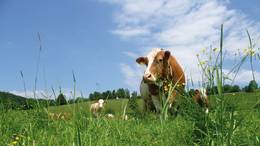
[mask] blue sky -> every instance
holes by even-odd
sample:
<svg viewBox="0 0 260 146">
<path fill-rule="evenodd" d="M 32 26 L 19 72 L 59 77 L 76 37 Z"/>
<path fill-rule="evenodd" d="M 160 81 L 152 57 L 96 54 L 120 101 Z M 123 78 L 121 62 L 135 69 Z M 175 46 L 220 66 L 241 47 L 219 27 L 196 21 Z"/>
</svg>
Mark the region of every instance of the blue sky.
<svg viewBox="0 0 260 146">
<path fill-rule="evenodd" d="M 245 28 L 249 29 L 256 38 L 260 36 L 260 12 L 259 8 L 260 4 L 259 0 L 251 0 L 250 3 L 242 0 L 219 1 L 219 0 L 208 1 L 200 0 L 195 2 L 178 0 L 174 1 L 156 0 L 157 1 L 117 0 L 76 0 L 72 1 L 66 0 L 27 0 L 23 1 L 11 0 L 0 0 L 0 48 L 1 52 L 0 63 L 1 68 L 0 85 L 0 90 L 5 91 L 9 91 L 18 94 L 23 94 L 23 86 L 19 71 L 23 71 L 28 92 L 33 89 L 37 61 L 37 57 L 39 50 L 39 42 L 37 38 L 37 31 L 41 34 L 43 48 L 40 61 L 38 88 L 39 92 L 41 91 L 48 90 L 52 87 L 57 90 L 60 85 L 66 93 L 73 89 L 72 70 L 75 72 L 77 80 L 77 90 L 87 94 L 95 90 L 103 91 L 109 89 L 116 89 L 121 87 L 128 88 L 132 90 L 138 90 L 138 84 L 143 69 L 135 64 L 135 57 L 145 54 L 154 47 L 163 47 L 170 50 L 180 60 L 188 74 L 193 74 L 190 70 L 194 70 L 196 63 L 190 65 L 195 52 L 199 52 L 200 48 L 218 44 L 219 30 L 218 26 L 222 23 L 226 24 L 227 35 L 226 39 L 229 43 L 225 46 L 229 49 L 230 57 L 232 52 L 239 47 L 243 48 L 247 44 L 245 34 Z M 241 73 L 241 78 L 245 78 L 250 73 L 247 63 Z M 260 69 L 257 69 L 256 76 L 260 77 Z M 198 76 L 198 72 L 194 72 L 194 76 Z M 259 63 L 254 66 L 259 68 L 260 67 Z M 244 80 L 237 83 L 244 84 Z M 227 69 L 231 66 L 227 65 Z"/>
</svg>

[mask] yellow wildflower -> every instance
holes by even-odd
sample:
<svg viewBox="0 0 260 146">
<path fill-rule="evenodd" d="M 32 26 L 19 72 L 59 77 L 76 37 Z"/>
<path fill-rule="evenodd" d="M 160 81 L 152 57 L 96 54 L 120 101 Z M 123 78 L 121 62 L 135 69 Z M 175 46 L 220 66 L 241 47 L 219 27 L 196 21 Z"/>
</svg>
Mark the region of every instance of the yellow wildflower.
<svg viewBox="0 0 260 146">
<path fill-rule="evenodd" d="M 12 144 L 15 145 L 17 144 L 17 141 L 13 141 Z"/>
<path fill-rule="evenodd" d="M 164 90 L 167 91 L 168 91 L 168 87 L 166 86 L 164 86 Z"/>
<path fill-rule="evenodd" d="M 19 140 L 19 139 L 18 135 L 16 138 L 15 136 L 15 140 Z"/>
<path fill-rule="evenodd" d="M 206 61 L 202 61 L 200 62 L 201 64 L 202 65 L 206 64 Z"/>
</svg>

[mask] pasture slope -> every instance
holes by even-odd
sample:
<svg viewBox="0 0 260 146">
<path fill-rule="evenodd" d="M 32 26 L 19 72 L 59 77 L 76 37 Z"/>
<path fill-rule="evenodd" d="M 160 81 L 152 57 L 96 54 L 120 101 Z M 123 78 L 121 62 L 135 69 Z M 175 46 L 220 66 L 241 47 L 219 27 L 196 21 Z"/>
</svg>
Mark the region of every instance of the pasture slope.
<svg viewBox="0 0 260 146">
<path fill-rule="evenodd" d="M 214 119 L 215 114 L 214 110 L 215 96 L 210 96 L 211 106 L 211 110 L 208 116 L 205 115 L 201 118 L 190 118 L 185 115 L 179 114 L 177 117 L 162 121 L 153 113 L 147 114 L 142 113 L 142 100 L 138 99 L 138 110 L 143 114 L 136 115 L 130 114 L 128 120 L 122 120 L 121 116 L 128 101 L 127 99 L 113 100 L 108 100 L 102 115 L 98 118 L 92 118 L 89 109 L 90 102 L 79 103 L 75 104 L 60 106 L 53 106 L 46 108 L 42 108 L 31 110 L 17 111 L 19 110 L 0 110 L 0 145 L 12 145 L 45 146 L 47 145 L 52 146 L 92 145 L 96 146 L 107 145 L 130 146 L 157 145 L 161 146 L 182 145 L 219 145 L 218 136 L 214 134 L 218 129 L 217 121 L 212 120 L 209 122 L 208 118 Z M 233 116 L 230 119 L 226 118 L 226 120 L 233 120 L 232 122 L 227 121 L 226 127 L 227 133 L 226 137 L 231 137 L 224 143 L 234 145 L 260 145 L 259 141 L 260 137 L 260 112 L 259 108 L 254 108 L 255 104 L 260 98 L 260 92 L 255 93 L 244 93 L 226 94 L 225 98 L 228 110 L 236 109 L 228 117 Z M 110 120 L 104 116 L 107 113 L 113 113 L 116 117 Z M 232 132 L 230 136 L 228 130 L 231 127 L 230 123 L 236 123 L 231 126 L 238 126 Z M 206 128 L 200 127 L 202 120 L 206 122 Z M 126 113 L 129 114 L 129 108 L 127 108 Z"/>
</svg>

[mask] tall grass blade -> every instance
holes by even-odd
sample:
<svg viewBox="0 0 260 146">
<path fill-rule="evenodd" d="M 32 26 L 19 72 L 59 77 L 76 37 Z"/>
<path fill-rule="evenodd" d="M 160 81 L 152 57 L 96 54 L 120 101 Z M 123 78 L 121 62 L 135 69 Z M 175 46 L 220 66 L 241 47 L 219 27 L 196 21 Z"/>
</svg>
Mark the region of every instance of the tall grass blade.
<svg viewBox="0 0 260 146">
<path fill-rule="evenodd" d="M 250 53 L 249 51 L 250 57 L 249 55 L 250 59 L 250 63 L 252 74 L 253 80 L 255 81 L 254 69 L 253 64 L 253 46 L 251 37 L 248 30 L 247 31 L 248 38 L 249 40 L 249 46 L 250 44 L 249 49 Z"/>
</svg>

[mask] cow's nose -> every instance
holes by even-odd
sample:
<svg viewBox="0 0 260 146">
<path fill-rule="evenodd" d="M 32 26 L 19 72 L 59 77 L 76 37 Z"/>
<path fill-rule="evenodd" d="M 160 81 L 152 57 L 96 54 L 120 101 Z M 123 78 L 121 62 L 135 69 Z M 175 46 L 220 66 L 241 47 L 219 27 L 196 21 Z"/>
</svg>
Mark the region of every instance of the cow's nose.
<svg viewBox="0 0 260 146">
<path fill-rule="evenodd" d="M 147 79 L 149 79 L 153 76 L 149 73 L 148 73 L 143 76 Z"/>
</svg>

